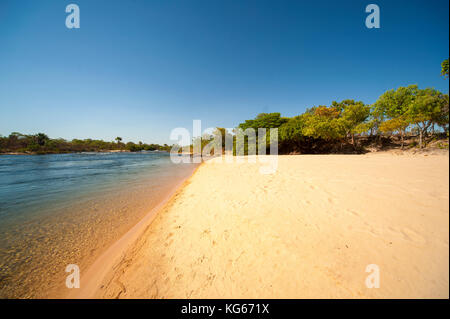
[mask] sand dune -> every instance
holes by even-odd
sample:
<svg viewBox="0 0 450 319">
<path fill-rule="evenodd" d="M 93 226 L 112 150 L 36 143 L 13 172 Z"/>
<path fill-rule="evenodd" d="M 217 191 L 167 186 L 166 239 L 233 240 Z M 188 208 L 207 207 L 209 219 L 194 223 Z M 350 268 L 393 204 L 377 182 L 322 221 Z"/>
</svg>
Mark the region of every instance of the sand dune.
<svg viewBox="0 0 450 319">
<path fill-rule="evenodd" d="M 135 243 L 123 253 L 93 292 L 79 295 L 83 297 L 122 298 L 449 298 L 449 187 L 448 154 L 439 156 L 376 154 L 368 155 L 280 156 L 276 174 L 264 175 L 259 173 L 260 164 L 242 163 L 220 163 L 218 158 L 203 164 L 171 201 L 160 212 Z M 376 264 L 380 271 L 380 287 L 368 289 L 365 283 L 367 277 L 366 266 Z"/>
</svg>

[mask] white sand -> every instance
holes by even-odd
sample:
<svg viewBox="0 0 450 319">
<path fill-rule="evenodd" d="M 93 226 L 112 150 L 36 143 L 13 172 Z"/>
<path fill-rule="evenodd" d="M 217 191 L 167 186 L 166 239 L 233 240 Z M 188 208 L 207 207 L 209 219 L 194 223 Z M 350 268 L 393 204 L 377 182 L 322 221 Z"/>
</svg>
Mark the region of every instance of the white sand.
<svg viewBox="0 0 450 319">
<path fill-rule="evenodd" d="M 217 159 L 202 165 L 186 185 L 156 217 L 139 238 L 117 259 L 104 277 L 97 279 L 96 289 L 80 290 L 78 297 L 127 298 L 449 298 L 449 159 L 448 154 L 437 156 L 398 156 L 390 154 L 362 155 L 280 156 L 277 173 L 270 175 L 259 174 L 259 164 L 217 163 Z M 380 272 L 380 288 L 367 288 L 365 282 L 368 275 L 365 271 L 368 264 L 378 264 Z"/>
</svg>

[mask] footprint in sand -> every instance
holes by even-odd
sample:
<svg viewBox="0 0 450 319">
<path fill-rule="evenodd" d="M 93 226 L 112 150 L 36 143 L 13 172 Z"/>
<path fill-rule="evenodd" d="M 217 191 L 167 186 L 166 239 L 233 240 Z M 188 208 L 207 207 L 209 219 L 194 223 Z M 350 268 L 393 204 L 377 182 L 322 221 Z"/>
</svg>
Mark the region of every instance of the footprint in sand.
<svg viewBox="0 0 450 319">
<path fill-rule="evenodd" d="M 350 209 L 346 209 L 347 212 L 354 216 L 359 217 L 360 217 L 360 214 L 355 211 Z"/>
<path fill-rule="evenodd" d="M 408 228 L 404 228 L 400 231 L 403 235 L 405 240 L 411 241 L 416 243 L 419 244 L 424 244 L 426 243 L 426 239 L 422 236 L 413 230 Z"/>
<path fill-rule="evenodd" d="M 423 245 L 427 242 L 425 238 L 415 231 L 409 228 L 403 228 L 399 229 L 392 227 L 387 227 L 387 229 L 382 229 L 370 226 L 369 224 L 365 223 L 365 224 L 369 229 L 369 233 L 377 237 L 385 237 L 390 240 L 391 239 L 395 239 L 397 238 L 404 241 L 411 242 L 416 244 Z"/>
</svg>

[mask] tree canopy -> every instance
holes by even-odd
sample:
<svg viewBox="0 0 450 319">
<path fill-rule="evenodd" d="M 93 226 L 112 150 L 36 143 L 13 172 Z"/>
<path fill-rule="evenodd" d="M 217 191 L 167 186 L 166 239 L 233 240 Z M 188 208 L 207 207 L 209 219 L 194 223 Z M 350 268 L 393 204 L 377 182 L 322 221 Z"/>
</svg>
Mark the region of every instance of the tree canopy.
<svg viewBox="0 0 450 319">
<path fill-rule="evenodd" d="M 402 149 L 404 144 L 404 137 L 407 131 L 412 132 L 417 131 L 419 135 L 419 147 L 424 147 L 424 139 L 430 128 L 435 126 L 440 127 L 441 131 L 448 132 L 449 110 L 449 96 L 431 88 L 419 89 L 418 85 L 410 85 L 405 87 L 389 90 L 382 94 L 374 104 L 367 105 L 361 101 L 356 101 L 352 99 L 346 99 L 339 102 L 333 101 L 330 106 L 314 106 L 308 109 L 302 114 L 290 118 L 282 117 L 280 113 L 262 113 L 252 119 L 239 124 L 238 128 L 244 130 L 252 127 L 256 132 L 258 128 L 278 128 L 280 145 L 288 151 L 295 149 L 301 149 L 312 153 L 320 145 L 324 146 L 320 149 L 339 149 L 345 144 L 351 145 L 354 149 L 358 148 L 357 139 L 363 136 L 378 136 L 400 133 Z"/>
</svg>

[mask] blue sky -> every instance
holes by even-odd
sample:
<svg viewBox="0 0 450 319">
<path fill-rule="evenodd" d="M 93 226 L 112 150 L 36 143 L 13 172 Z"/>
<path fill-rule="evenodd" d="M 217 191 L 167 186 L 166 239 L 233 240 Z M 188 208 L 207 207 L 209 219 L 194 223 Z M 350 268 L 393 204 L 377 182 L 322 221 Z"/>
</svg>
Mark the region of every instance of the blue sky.
<svg viewBox="0 0 450 319">
<path fill-rule="evenodd" d="M 171 129 L 178 127 L 192 128 L 192 119 L 201 119 L 203 128 L 214 126 L 233 127 L 261 112 L 280 112 L 285 116 L 296 116 L 312 105 L 329 105 L 332 101 L 352 98 L 372 104 L 385 90 L 415 83 L 422 87 L 434 87 L 448 94 L 448 81 L 440 77 L 440 62 L 449 56 L 449 5 L 447 0 L 410 1 L 348 0 L 344 1 L 184 0 L 139 1 L 65 0 L 44 1 L 0 0 L 0 134 L 7 135 L 13 131 L 27 133 L 46 132 L 50 137 L 114 139 L 118 135 L 125 140 L 168 143 Z M 65 6 L 71 3 L 79 4 L 81 14 L 81 28 L 69 30 L 65 25 Z M 371 3 L 379 4 L 381 14 L 381 29 L 365 28 L 365 6 Z"/>
</svg>

